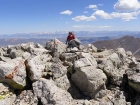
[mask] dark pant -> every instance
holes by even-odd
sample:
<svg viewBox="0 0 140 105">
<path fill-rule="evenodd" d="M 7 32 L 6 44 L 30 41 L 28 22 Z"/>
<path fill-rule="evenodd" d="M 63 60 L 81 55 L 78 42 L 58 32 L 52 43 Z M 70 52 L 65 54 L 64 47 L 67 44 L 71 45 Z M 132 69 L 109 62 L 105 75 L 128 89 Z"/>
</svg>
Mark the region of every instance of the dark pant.
<svg viewBox="0 0 140 105">
<path fill-rule="evenodd" d="M 72 41 L 68 42 L 68 48 L 78 47 L 76 48 L 80 49 L 79 45 L 80 46 L 81 45 L 74 40 L 70 40 Z"/>
</svg>

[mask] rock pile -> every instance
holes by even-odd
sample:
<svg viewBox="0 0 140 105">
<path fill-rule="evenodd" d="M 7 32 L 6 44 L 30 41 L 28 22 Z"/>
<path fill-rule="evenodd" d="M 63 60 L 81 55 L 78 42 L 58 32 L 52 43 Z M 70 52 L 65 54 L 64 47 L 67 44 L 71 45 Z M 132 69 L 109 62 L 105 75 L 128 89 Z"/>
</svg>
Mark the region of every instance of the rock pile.
<svg viewBox="0 0 140 105">
<path fill-rule="evenodd" d="M 6 47 L 1 47 L 0 50 L 0 105 L 140 105 L 140 64 L 132 55 L 131 51 L 126 51 L 122 48 L 118 48 L 115 50 L 108 50 L 104 48 L 102 49 L 98 49 L 93 45 L 89 44 L 86 46 L 81 46 L 81 50 L 76 49 L 78 48 L 67 49 L 65 44 L 54 38 L 52 41 L 46 43 L 45 47 L 39 44 L 29 43 L 17 45 L 10 45 Z"/>
</svg>

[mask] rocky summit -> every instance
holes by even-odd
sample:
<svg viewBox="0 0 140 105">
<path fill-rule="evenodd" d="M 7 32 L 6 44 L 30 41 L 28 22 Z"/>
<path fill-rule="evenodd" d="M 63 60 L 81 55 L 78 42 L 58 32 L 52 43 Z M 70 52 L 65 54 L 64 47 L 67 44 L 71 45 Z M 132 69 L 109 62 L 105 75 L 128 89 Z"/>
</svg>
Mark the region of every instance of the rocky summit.
<svg viewBox="0 0 140 105">
<path fill-rule="evenodd" d="M 140 105 L 140 64 L 133 55 L 135 55 L 129 51 L 125 51 L 125 49 L 120 47 L 114 50 L 102 48 L 103 49 L 97 49 L 94 45 L 90 44 L 83 46 L 82 44 L 79 51 L 76 47 L 72 48 L 67 48 L 67 45 L 57 39 L 54 39 L 47 42 L 45 47 L 39 44 L 29 43 L 22 44 L 16 45 L 9 45 L 5 47 L 0 47 L 0 105 Z"/>
</svg>

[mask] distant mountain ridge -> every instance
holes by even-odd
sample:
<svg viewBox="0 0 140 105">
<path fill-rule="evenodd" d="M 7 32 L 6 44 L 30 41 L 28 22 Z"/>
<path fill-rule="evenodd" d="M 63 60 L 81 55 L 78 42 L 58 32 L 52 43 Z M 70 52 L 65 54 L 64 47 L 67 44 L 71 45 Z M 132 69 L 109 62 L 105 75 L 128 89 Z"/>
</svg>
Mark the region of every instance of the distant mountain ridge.
<svg viewBox="0 0 140 105">
<path fill-rule="evenodd" d="M 3 38 L 5 39 L 0 39 L 0 46 L 14 45 L 19 44 L 25 43 L 29 42 L 38 43 L 44 46 L 45 46 L 46 42 L 51 40 L 55 38 Z M 110 40 L 116 38 L 115 36 L 112 37 L 106 36 L 102 37 L 77 37 L 82 43 L 83 45 L 91 43 L 95 41 L 104 40 Z M 61 37 L 63 38 L 56 38 L 65 43 L 66 41 L 66 37 Z"/>
<path fill-rule="evenodd" d="M 140 47 L 140 38 L 136 38 L 132 36 L 124 36 L 122 37 L 117 39 L 109 40 L 104 40 L 93 42 L 92 44 L 99 49 L 103 48 L 104 47 L 108 49 L 116 49 L 120 44 L 121 42 L 121 46 L 119 46 L 123 48 L 127 51 L 131 51 L 133 53 L 139 49 Z M 140 51 L 136 53 L 135 56 L 140 57 Z"/>
<path fill-rule="evenodd" d="M 9 34 L 5 34 L 1 35 L 3 34 L 0 35 L 0 39 L 9 38 L 21 38 L 25 39 L 24 38 L 28 39 L 33 38 L 40 38 L 38 39 L 44 38 L 48 38 L 46 39 L 53 38 L 58 38 L 67 37 L 68 33 L 68 31 L 55 31 L 57 32 L 52 32 L 36 33 L 25 33 Z M 78 37 L 97 37 L 112 36 L 116 36 L 120 37 L 126 35 L 131 35 L 135 37 L 140 37 L 140 31 L 73 31 L 74 34 Z"/>
</svg>

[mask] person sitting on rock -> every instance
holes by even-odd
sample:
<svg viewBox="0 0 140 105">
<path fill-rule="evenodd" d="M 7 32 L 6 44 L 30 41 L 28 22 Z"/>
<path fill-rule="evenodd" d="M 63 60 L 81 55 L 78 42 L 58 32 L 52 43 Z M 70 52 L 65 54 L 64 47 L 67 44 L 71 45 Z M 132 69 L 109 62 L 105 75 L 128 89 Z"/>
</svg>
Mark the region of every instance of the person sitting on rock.
<svg viewBox="0 0 140 105">
<path fill-rule="evenodd" d="M 75 35 L 71 32 L 69 32 L 67 37 L 66 44 L 69 44 L 70 41 L 74 39 L 75 39 Z"/>
<path fill-rule="evenodd" d="M 71 32 L 69 32 L 67 37 L 66 44 L 68 44 L 68 45 L 67 49 L 68 48 L 78 47 L 76 48 L 81 49 L 79 47 L 80 45 L 81 44 L 76 41 L 77 40 L 79 39 L 75 38 L 75 35 Z"/>
</svg>

